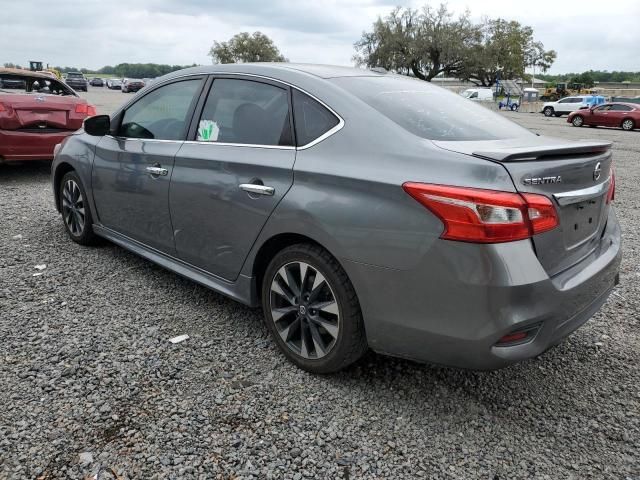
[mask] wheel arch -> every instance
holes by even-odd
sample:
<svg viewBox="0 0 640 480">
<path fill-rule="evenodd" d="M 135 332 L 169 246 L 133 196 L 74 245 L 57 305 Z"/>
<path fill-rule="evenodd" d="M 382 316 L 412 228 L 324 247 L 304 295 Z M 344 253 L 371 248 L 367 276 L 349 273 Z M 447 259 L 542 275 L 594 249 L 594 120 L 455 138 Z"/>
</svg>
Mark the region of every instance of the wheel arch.
<svg viewBox="0 0 640 480">
<path fill-rule="evenodd" d="M 253 259 L 251 267 L 251 273 L 255 281 L 255 292 L 260 296 L 264 274 L 269 263 L 279 251 L 292 245 L 303 243 L 308 243 L 318 246 L 326 251 L 339 263 L 340 263 L 336 256 L 325 246 L 316 240 L 304 234 L 289 232 L 276 234 L 264 241 L 257 251 Z"/>
<path fill-rule="evenodd" d="M 54 172 L 53 182 L 53 186 L 55 206 L 58 212 L 60 212 L 60 203 L 59 198 L 60 182 L 63 176 L 67 173 L 71 171 L 75 171 L 74 167 L 69 163 L 65 162 L 61 162 L 56 168 Z"/>
</svg>

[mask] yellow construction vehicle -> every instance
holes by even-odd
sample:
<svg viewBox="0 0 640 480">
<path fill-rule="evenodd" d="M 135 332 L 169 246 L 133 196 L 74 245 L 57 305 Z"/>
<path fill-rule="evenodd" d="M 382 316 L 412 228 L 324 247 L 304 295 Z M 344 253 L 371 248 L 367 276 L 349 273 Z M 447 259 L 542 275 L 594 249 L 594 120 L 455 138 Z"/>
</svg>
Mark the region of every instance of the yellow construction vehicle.
<svg viewBox="0 0 640 480">
<path fill-rule="evenodd" d="M 579 83 L 570 83 L 562 82 L 556 84 L 556 87 L 550 87 L 545 89 L 544 93 L 540 96 L 540 100 L 545 101 L 556 101 L 566 96 L 583 95 L 594 94 L 596 90 L 589 88 L 585 88 L 583 84 Z"/>
<path fill-rule="evenodd" d="M 57 79 L 61 79 L 61 75 L 60 72 L 53 68 L 50 68 L 48 64 L 46 68 L 43 68 L 43 63 L 40 61 L 30 61 L 30 69 L 31 71 L 43 73 L 51 75 L 57 78 Z"/>
</svg>

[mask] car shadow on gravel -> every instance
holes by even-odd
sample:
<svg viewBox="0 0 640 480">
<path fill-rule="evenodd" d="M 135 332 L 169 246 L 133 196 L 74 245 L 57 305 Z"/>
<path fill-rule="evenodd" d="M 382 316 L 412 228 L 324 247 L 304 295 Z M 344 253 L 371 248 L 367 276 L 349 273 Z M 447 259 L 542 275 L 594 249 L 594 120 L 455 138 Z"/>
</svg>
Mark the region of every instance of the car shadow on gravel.
<svg viewBox="0 0 640 480">
<path fill-rule="evenodd" d="M 0 183 L 11 182 L 16 182 L 21 183 L 25 181 L 32 181 L 41 177 L 49 177 L 51 170 L 51 161 L 41 160 L 43 161 L 5 162 L 0 162 Z"/>
</svg>

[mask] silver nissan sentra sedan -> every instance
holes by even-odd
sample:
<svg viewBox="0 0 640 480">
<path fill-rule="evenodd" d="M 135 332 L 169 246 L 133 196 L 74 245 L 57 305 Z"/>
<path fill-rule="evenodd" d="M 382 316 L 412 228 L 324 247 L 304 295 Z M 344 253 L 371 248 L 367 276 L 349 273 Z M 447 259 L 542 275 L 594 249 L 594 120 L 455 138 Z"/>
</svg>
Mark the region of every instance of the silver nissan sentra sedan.
<svg viewBox="0 0 640 480">
<path fill-rule="evenodd" d="M 369 348 L 384 354 L 466 368 L 495 369 L 540 354 L 582 325 L 599 309 L 617 283 L 621 255 L 619 226 L 613 209 L 614 175 L 609 142 L 575 142 L 538 136 L 486 108 L 429 83 L 384 72 L 330 66 L 286 64 L 240 64 L 190 68 L 167 75 L 140 92 L 112 116 L 99 115 L 86 120 L 83 129 L 57 146 L 51 175 L 56 204 L 71 240 L 86 246 L 101 236 L 162 266 L 250 306 L 262 306 L 267 324 L 282 352 L 299 367 L 317 373 L 335 372 L 357 360 Z"/>
</svg>

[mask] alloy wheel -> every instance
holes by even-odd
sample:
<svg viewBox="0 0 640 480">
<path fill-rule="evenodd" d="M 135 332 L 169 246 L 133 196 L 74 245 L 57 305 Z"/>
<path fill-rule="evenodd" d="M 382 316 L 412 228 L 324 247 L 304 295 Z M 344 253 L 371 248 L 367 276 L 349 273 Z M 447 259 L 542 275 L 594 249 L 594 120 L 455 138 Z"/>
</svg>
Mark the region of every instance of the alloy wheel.
<svg viewBox="0 0 640 480">
<path fill-rule="evenodd" d="M 633 120 L 627 119 L 625 120 L 624 120 L 622 124 L 622 128 L 625 130 L 632 130 L 634 125 Z"/>
<path fill-rule="evenodd" d="M 572 122 L 575 127 L 581 127 L 583 124 L 583 118 L 579 115 L 578 115 L 574 117 Z"/>
<path fill-rule="evenodd" d="M 300 261 L 284 264 L 277 272 L 271 282 L 269 305 L 272 319 L 280 336 L 289 349 L 305 359 L 318 359 L 327 355 L 335 345 L 340 331 L 340 312 L 336 297 L 325 276 L 310 264 Z"/>
<path fill-rule="evenodd" d="M 72 235 L 77 237 L 82 235 L 85 227 L 85 211 L 84 200 L 80 188 L 74 180 L 70 179 L 65 182 L 62 193 L 62 210 L 64 221 Z"/>
</svg>

